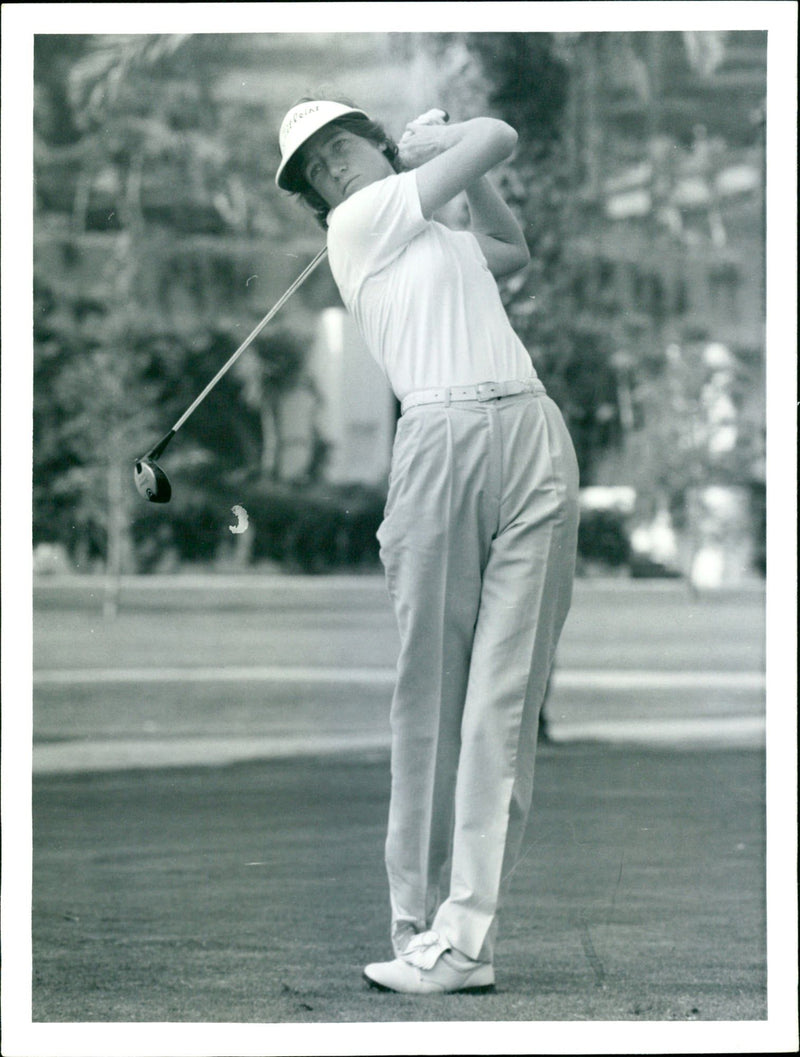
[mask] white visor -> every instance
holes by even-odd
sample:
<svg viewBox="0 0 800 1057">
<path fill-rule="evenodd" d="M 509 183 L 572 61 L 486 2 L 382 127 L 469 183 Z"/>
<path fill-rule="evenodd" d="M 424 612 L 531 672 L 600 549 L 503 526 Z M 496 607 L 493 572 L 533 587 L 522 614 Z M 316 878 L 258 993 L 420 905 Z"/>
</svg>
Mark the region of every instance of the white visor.
<svg viewBox="0 0 800 1057">
<path fill-rule="evenodd" d="M 281 160 L 275 179 L 277 186 L 285 190 L 291 190 L 283 180 L 285 169 L 301 146 L 313 135 L 330 122 L 346 115 L 356 115 L 368 118 L 367 114 L 362 110 L 336 102 L 323 100 L 315 100 L 310 102 L 301 103 L 290 109 L 284 118 L 279 130 L 279 141 Z"/>
</svg>

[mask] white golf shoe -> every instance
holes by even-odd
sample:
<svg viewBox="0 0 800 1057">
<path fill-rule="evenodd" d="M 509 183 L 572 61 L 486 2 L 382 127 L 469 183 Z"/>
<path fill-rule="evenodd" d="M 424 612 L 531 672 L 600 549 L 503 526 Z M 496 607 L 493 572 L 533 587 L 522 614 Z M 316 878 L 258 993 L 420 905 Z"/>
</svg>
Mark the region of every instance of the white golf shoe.
<svg viewBox="0 0 800 1057">
<path fill-rule="evenodd" d="M 420 934 L 411 939 L 403 953 L 392 961 L 367 965 L 363 974 L 366 981 L 371 987 L 381 990 L 409 994 L 438 994 L 456 992 L 484 993 L 494 989 L 494 970 L 490 963 L 478 962 L 454 950 L 433 931 Z"/>
</svg>

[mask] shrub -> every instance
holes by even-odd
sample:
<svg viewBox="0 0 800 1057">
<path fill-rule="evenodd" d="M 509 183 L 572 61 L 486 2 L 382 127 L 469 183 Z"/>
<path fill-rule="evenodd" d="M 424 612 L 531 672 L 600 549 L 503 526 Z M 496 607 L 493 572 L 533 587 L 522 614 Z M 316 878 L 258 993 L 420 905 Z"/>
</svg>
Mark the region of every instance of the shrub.
<svg viewBox="0 0 800 1057">
<path fill-rule="evenodd" d="M 229 526 L 235 522 L 231 509 L 237 502 L 246 508 L 253 536 L 250 561 L 271 561 L 292 572 L 315 573 L 371 567 L 378 564 L 377 531 L 383 516 L 385 495 L 381 490 L 364 486 L 298 485 L 256 483 L 221 486 L 218 496 L 196 495 L 189 485 L 182 499 L 176 496 L 168 508 L 143 508 L 133 525 L 138 571 L 156 571 L 170 551 L 183 563 L 212 563 L 230 543 Z"/>
<path fill-rule="evenodd" d="M 614 569 L 629 564 L 631 556 L 631 547 L 626 525 L 626 518 L 624 514 L 611 510 L 590 510 L 582 512 L 578 536 L 578 557 L 585 562 L 598 563 Z"/>
</svg>

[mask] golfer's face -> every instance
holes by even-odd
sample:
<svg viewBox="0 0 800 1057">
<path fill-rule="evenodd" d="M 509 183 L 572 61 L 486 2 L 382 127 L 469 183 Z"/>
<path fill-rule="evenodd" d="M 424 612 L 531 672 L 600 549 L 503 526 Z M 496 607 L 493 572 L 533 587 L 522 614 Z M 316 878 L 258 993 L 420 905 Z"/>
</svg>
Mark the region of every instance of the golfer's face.
<svg viewBox="0 0 800 1057">
<path fill-rule="evenodd" d="M 335 128 L 322 130 L 310 139 L 304 152 L 303 173 L 310 186 L 333 208 L 355 192 L 391 174 L 394 170 L 386 157 L 374 143 L 345 130 Z"/>
</svg>

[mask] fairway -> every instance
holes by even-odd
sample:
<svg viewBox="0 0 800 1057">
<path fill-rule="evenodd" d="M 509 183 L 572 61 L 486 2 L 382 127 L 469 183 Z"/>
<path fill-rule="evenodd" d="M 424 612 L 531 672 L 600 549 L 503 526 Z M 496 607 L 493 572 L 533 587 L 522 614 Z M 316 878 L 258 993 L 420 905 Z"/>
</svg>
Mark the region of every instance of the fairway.
<svg viewBox="0 0 800 1057">
<path fill-rule="evenodd" d="M 227 767 L 41 777 L 35 781 L 34 910 L 34 1021 L 280 1023 L 398 1021 L 628 1021 L 759 1020 L 766 1016 L 763 753 L 753 752 L 666 753 L 574 745 L 540 752 L 531 826 L 512 883 L 498 943 L 496 995 L 420 999 L 370 992 L 359 978 L 363 963 L 388 955 L 388 912 L 382 853 L 388 794 L 388 759 L 384 754 L 257 762 Z"/>
</svg>

